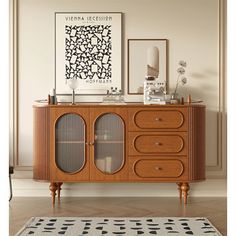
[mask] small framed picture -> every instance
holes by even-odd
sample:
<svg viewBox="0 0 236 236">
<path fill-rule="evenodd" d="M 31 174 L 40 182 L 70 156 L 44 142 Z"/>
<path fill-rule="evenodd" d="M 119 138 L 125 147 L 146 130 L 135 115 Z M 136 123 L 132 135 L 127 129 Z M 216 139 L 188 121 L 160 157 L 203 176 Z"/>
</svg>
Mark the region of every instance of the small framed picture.
<svg viewBox="0 0 236 236">
<path fill-rule="evenodd" d="M 127 71 L 128 75 L 127 74 L 128 80 L 128 94 L 133 95 L 143 94 L 143 86 L 145 78 L 147 75 L 148 53 L 149 49 L 155 47 L 158 53 L 158 59 L 157 57 L 158 65 L 157 64 L 159 76 L 158 77 L 163 81 L 168 82 L 168 39 L 128 39 L 128 67 Z"/>
<path fill-rule="evenodd" d="M 66 95 L 71 93 L 71 89 L 67 86 L 69 79 L 76 79 L 78 87 L 75 89 L 76 94 L 89 95 L 97 95 L 106 94 L 107 90 L 113 87 L 120 91 L 121 87 L 121 53 L 122 49 L 121 44 L 121 27 L 122 13 L 109 13 L 81 12 L 83 13 L 63 12 L 57 12 L 55 15 L 55 86 L 57 95 Z"/>
</svg>

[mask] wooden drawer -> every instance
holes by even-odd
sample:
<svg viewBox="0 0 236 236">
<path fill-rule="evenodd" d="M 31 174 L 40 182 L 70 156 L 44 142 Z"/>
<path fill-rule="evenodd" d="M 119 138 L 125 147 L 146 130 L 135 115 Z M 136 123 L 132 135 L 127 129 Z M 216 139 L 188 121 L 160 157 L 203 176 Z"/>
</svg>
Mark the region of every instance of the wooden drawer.
<svg viewBox="0 0 236 236">
<path fill-rule="evenodd" d="M 187 133 L 183 132 L 178 132 L 174 133 L 168 132 L 160 132 L 156 133 L 150 132 L 129 132 L 129 155 L 144 155 L 142 154 L 151 155 L 166 154 L 183 155 L 187 155 Z"/>
<path fill-rule="evenodd" d="M 186 117 L 187 119 L 187 111 L 186 109 L 178 110 L 172 109 L 174 110 L 148 109 L 146 110 L 135 110 L 131 111 L 129 116 L 130 122 L 130 126 L 131 130 L 144 129 L 148 130 L 155 129 L 160 129 L 179 130 L 179 129 L 183 130 L 187 130 Z"/>
<path fill-rule="evenodd" d="M 169 159 L 150 159 L 146 158 L 144 159 L 130 158 L 130 168 L 133 170 L 130 170 L 130 179 L 138 179 L 142 180 L 157 179 L 170 180 L 170 181 L 174 179 L 177 181 L 181 179 L 182 180 L 186 179 L 188 176 L 188 161 L 185 159 L 170 159 L 171 157 L 167 158 Z"/>
</svg>

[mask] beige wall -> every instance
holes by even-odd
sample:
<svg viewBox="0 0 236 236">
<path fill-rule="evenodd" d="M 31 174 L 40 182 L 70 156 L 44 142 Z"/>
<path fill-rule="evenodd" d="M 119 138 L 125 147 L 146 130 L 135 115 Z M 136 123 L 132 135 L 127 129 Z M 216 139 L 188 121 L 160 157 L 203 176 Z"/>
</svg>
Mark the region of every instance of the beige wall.
<svg viewBox="0 0 236 236">
<path fill-rule="evenodd" d="M 179 93 L 184 95 L 191 94 L 194 99 L 203 99 L 207 107 L 207 156 L 208 176 L 220 177 L 225 176 L 225 170 L 226 156 L 221 154 L 221 121 L 222 102 L 224 98 L 221 93 L 223 84 L 222 75 L 222 69 L 219 62 L 222 57 L 219 46 L 222 41 L 219 30 L 220 23 L 219 14 L 219 0 L 95 0 L 18 0 L 18 72 L 17 76 L 18 84 L 18 136 L 19 140 L 18 151 L 19 166 L 32 166 L 32 105 L 34 100 L 45 98 L 54 84 L 54 12 L 115 12 L 124 12 L 123 25 L 123 79 L 126 93 L 127 81 L 127 38 L 165 38 L 169 40 L 169 78 L 170 90 L 175 86 L 177 64 L 179 60 L 186 60 L 188 64 L 187 70 L 188 84 L 180 89 Z M 132 96 L 125 95 L 126 101 L 143 101 L 141 96 Z M 82 102 L 90 98 L 79 98 Z M 101 100 L 100 96 L 95 100 Z"/>
</svg>

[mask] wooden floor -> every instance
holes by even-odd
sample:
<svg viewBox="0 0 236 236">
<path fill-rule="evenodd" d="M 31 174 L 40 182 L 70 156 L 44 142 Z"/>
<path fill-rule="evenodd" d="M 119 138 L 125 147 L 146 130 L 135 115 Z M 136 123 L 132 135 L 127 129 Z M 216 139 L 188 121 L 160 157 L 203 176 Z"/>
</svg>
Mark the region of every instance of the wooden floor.
<svg viewBox="0 0 236 236">
<path fill-rule="evenodd" d="M 10 204 L 10 236 L 13 236 L 25 223 L 28 219 L 34 216 L 94 216 L 133 217 L 138 217 L 153 216 L 157 217 L 166 216 L 176 217 L 183 216 L 207 217 L 218 229 L 221 233 L 225 236 L 227 231 L 226 226 L 226 198 L 190 198 L 187 206 L 181 205 L 180 206 L 178 198 L 125 198 L 79 198 L 62 198 L 60 205 L 56 204 L 54 208 L 52 207 L 50 198 L 13 198 Z"/>
</svg>

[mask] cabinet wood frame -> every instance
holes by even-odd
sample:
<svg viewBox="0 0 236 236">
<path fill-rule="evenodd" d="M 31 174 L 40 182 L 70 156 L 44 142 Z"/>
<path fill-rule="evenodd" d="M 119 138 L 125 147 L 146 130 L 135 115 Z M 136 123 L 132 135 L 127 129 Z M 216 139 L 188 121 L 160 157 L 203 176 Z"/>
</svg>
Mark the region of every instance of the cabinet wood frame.
<svg viewBox="0 0 236 236">
<path fill-rule="evenodd" d="M 180 199 L 184 198 L 184 203 L 187 203 L 187 199 L 190 182 L 201 181 L 205 180 L 205 106 L 196 104 L 174 105 L 151 105 L 149 106 L 138 103 L 132 103 L 125 105 L 100 105 L 92 103 L 82 103 L 84 104 L 70 105 L 61 104 L 57 105 L 34 105 L 34 179 L 37 180 L 50 182 L 53 200 L 55 202 L 56 191 L 60 194 L 61 186 L 63 182 L 173 182 L 177 183 L 180 195 Z M 84 120 L 85 128 L 85 146 L 86 150 L 85 155 L 86 162 L 84 166 L 80 171 L 73 173 L 65 173 L 58 168 L 55 163 L 55 126 L 57 119 L 66 114 L 72 113 L 77 114 Z M 124 159 L 123 163 L 119 169 L 111 174 L 104 173 L 97 168 L 94 162 L 95 121 L 105 114 L 114 114 L 120 117 L 124 126 Z M 134 148 L 134 143 L 136 138 L 143 135 L 148 137 L 142 145 L 149 145 L 148 138 L 156 136 L 164 137 L 168 144 L 168 137 L 180 137 L 183 142 L 183 147 L 179 151 L 174 146 L 180 144 L 173 144 L 173 149 L 160 152 L 151 150 L 151 152 L 143 153 Z M 142 119 L 148 119 L 142 124 L 148 124 L 149 128 L 141 127 L 135 123 L 135 115 L 143 111 L 155 112 L 156 115 L 161 111 L 161 118 L 166 125 L 158 127 L 155 123 L 153 128 L 150 128 L 154 116 L 143 117 Z M 182 124 L 175 127 L 174 117 L 171 118 L 165 115 L 165 111 L 172 112 L 171 114 L 182 114 L 183 118 Z M 156 163 L 161 164 L 156 175 L 150 163 Z M 176 166 L 177 170 L 173 170 L 172 162 Z M 168 128 L 168 123 L 173 121 L 172 125 Z M 134 168 L 138 164 L 139 172 Z M 163 176 L 160 175 L 163 170 Z"/>
</svg>

